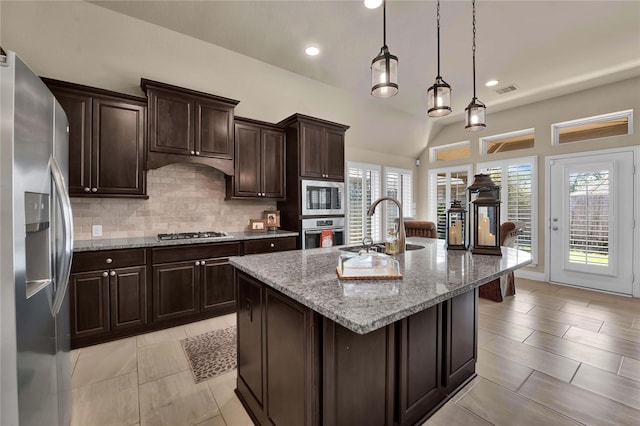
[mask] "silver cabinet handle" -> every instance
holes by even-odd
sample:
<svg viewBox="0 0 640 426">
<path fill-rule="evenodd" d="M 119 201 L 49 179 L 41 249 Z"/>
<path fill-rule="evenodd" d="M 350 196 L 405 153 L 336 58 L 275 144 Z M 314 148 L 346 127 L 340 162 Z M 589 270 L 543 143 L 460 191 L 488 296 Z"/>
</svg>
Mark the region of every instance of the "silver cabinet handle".
<svg viewBox="0 0 640 426">
<path fill-rule="evenodd" d="M 114 276 L 116 275 L 116 272 L 112 270 L 109 275 L 113 277 Z"/>
<path fill-rule="evenodd" d="M 104 277 L 107 277 L 108 275 L 108 271 L 107 273 L 106 271 L 102 273 L 103 278 Z"/>
<path fill-rule="evenodd" d="M 96 191 L 97 193 L 97 188 L 93 187 L 95 188 L 91 188 L 91 192 L 95 193 Z"/>
<path fill-rule="evenodd" d="M 108 264 L 111 264 L 113 262 L 112 258 L 108 258 L 104 261 Z"/>
<path fill-rule="evenodd" d="M 195 264 L 195 266 L 200 266 L 200 261 L 196 261 Z"/>
<path fill-rule="evenodd" d="M 257 194 L 258 197 L 262 195 L 261 194 L 260 192 L 258 193 Z"/>
<path fill-rule="evenodd" d="M 195 151 L 190 151 L 191 156 L 192 155 L 195 155 Z"/>
<path fill-rule="evenodd" d="M 196 156 L 199 156 L 200 154 L 199 150 L 198 152 L 197 150 L 195 153 Z"/>
<path fill-rule="evenodd" d="M 206 266 L 206 261 L 203 260 L 199 263 L 201 263 L 201 266 Z"/>
<path fill-rule="evenodd" d="M 92 190 L 88 187 L 84 187 L 84 191 L 86 192 L 90 192 Z"/>
<path fill-rule="evenodd" d="M 270 245 L 271 248 L 274 248 L 275 246 L 274 242 L 273 244 L 272 242 Z"/>
</svg>

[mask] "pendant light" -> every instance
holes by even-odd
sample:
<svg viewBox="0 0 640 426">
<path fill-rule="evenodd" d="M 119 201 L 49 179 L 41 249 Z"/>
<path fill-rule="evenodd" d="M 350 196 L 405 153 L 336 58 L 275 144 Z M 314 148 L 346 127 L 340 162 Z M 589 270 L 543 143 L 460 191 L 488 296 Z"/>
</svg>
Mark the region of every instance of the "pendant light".
<svg viewBox="0 0 640 426">
<path fill-rule="evenodd" d="M 442 78 L 440 74 L 440 1 L 438 0 L 437 5 L 437 76 L 434 85 L 427 90 L 428 106 L 428 116 L 433 117 L 439 117 L 448 115 L 451 111 L 451 88 Z"/>
<path fill-rule="evenodd" d="M 486 127 L 485 118 L 486 106 L 476 98 L 476 85 L 475 64 L 476 42 L 476 15 L 475 0 L 472 0 L 473 12 L 473 41 L 472 45 L 473 63 L 473 97 L 469 105 L 465 109 L 465 123 L 466 121 L 465 130 L 468 131 L 475 131 L 480 130 Z"/>
<path fill-rule="evenodd" d="M 398 58 L 390 53 L 386 44 L 386 0 L 383 0 L 383 45 L 379 54 L 373 60 L 371 66 L 371 94 L 376 97 L 383 98 L 387 98 L 396 95 L 398 91 L 397 76 Z"/>
</svg>

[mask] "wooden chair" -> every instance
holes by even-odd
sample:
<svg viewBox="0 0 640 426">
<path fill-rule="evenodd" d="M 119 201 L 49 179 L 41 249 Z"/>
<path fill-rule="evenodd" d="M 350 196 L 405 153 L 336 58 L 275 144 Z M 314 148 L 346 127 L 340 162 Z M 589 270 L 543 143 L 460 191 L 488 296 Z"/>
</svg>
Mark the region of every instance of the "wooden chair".
<svg viewBox="0 0 640 426">
<path fill-rule="evenodd" d="M 498 302 L 501 302 L 505 296 L 511 296 L 515 294 L 514 272 L 512 271 L 500 277 L 479 287 L 479 297 Z M 514 222 L 505 222 L 500 226 L 501 246 L 509 247 L 513 247 L 518 231 Z"/>
</svg>

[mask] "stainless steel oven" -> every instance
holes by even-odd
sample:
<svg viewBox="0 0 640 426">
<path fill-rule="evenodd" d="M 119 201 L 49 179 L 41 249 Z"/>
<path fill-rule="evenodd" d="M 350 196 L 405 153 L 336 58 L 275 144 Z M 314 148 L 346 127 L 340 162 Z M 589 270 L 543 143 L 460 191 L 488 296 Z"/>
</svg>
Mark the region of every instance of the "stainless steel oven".
<svg viewBox="0 0 640 426">
<path fill-rule="evenodd" d="M 323 247 L 335 246 L 344 244 L 344 227 L 345 221 L 344 217 L 335 217 L 333 218 L 308 218 L 302 220 L 302 249 L 316 248 Z"/>
<path fill-rule="evenodd" d="M 302 180 L 301 185 L 301 192 L 302 216 L 308 216 L 337 215 L 344 215 L 344 182 Z"/>
</svg>

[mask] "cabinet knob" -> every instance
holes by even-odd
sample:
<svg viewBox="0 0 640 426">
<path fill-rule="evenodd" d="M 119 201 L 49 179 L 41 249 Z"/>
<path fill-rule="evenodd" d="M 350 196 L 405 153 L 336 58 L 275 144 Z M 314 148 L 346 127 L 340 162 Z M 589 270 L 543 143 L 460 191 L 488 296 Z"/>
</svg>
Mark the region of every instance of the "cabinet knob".
<svg viewBox="0 0 640 426">
<path fill-rule="evenodd" d="M 200 262 L 201 266 L 206 266 L 206 261 L 204 260 Z"/>
<path fill-rule="evenodd" d="M 195 151 L 190 151 L 191 156 L 192 155 L 195 155 Z"/>
<path fill-rule="evenodd" d="M 89 192 L 92 190 L 88 187 L 84 187 L 84 192 Z"/>
<path fill-rule="evenodd" d="M 111 264 L 113 262 L 112 258 L 108 258 L 104 261 L 108 264 Z"/>
<path fill-rule="evenodd" d="M 199 156 L 200 154 L 199 150 L 198 152 L 197 150 L 195 153 L 196 156 Z"/>
<path fill-rule="evenodd" d="M 108 275 L 108 271 L 107 273 L 106 271 L 102 273 L 103 278 L 104 277 L 107 277 Z"/>
<path fill-rule="evenodd" d="M 97 188 L 93 187 L 95 188 L 91 188 L 91 192 L 95 193 L 96 191 L 97 193 Z"/>
<path fill-rule="evenodd" d="M 112 270 L 113 271 L 110 271 L 109 275 L 113 277 L 114 276 L 116 275 L 116 272 Z"/>
<path fill-rule="evenodd" d="M 195 264 L 195 266 L 200 266 L 200 261 L 196 261 Z"/>
<path fill-rule="evenodd" d="M 271 248 L 274 248 L 275 246 L 274 242 L 273 244 L 272 242 L 270 245 Z"/>
</svg>

